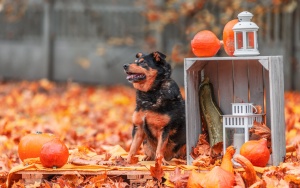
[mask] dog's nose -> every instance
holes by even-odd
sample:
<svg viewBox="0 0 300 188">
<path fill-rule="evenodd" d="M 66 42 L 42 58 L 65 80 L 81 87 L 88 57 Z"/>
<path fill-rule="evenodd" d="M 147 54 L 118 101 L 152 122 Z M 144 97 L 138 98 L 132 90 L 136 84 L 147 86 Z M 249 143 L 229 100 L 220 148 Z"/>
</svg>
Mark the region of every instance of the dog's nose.
<svg viewBox="0 0 300 188">
<path fill-rule="evenodd" d="M 129 66 L 128 64 L 124 64 L 123 67 L 126 71 L 127 70 Z"/>
</svg>

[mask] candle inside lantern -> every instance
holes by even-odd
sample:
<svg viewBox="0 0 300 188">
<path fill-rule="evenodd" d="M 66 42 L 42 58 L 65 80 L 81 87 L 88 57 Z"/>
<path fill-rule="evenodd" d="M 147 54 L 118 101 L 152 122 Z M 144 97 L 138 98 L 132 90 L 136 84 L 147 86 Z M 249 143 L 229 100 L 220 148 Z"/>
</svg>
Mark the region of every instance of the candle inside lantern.
<svg viewBox="0 0 300 188">
<path fill-rule="evenodd" d="M 234 133 L 233 138 L 233 144 L 236 149 L 236 154 L 239 154 L 240 153 L 240 149 L 243 144 L 244 144 L 245 140 L 245 134 L 243 133 Z"/>
</svg>

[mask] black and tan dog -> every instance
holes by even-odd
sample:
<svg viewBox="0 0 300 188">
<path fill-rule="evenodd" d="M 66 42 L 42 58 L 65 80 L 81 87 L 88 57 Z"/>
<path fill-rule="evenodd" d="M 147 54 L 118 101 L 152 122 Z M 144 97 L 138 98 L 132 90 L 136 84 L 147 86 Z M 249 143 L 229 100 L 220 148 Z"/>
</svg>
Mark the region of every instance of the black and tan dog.
<svg viewBox="0 0 300 188">
<path fill-rule="evenodd" d="M 171 72 L 171 66 L 165 60 L 166 56 L 159 52 L 154 52 L 147 55 L 140 53 L 136 55 L 136 59 L 133 63 L 127 64 L 123 66 L 127 76 L 127 80 L 132 83 L 134 88 L 137 90 L 136 95 L 136 108 L 133 115 L 133 123 L 134 127 L 132 133 L 133 139 L 127 160 L 130 164 L 131 159 L 136 153 L 143 142 L 143 149 L 146 156 L 145 160 L 151 160 L 160 159 L 164 162 L 173 158 L 184 158 L 186 154 L 185 146 L 186 142 L 185 112 L 184 101 L 181 95 L 180 90 L 175 81 L 170 78 Z"/>
</svg>

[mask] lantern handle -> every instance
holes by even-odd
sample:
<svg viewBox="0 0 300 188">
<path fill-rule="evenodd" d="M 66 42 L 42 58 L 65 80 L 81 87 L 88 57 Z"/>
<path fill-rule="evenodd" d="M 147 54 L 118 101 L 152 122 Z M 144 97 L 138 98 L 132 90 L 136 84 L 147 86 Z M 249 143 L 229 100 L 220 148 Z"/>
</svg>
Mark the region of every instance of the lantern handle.
<svg viewBox="0 0 300 188">
<path fill-rule="evenodd" d="M 258 111 L 256 107 L 252 104 L 249 104 L 256 110 L 252 113 L 256 114 Z"/>
</svg>

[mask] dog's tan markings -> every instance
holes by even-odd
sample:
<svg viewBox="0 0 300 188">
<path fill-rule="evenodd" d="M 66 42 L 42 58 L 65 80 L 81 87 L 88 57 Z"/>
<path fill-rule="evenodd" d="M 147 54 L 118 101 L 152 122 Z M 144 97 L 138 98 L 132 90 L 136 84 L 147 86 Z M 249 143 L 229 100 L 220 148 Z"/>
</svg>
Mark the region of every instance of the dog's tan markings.
<svg viewBox="0 0 300 188">
<path fill-rule="evenodd" d="M 146 75 L 146 79 L 142 81 L 136 82 L 133 83 L 133 87 L 138 90 L 146 92 L 150 90 L 156 78 L 157 74 L 157 70 L 149 68 L 151 69 L 147 70 L 135 64 L 131 64 L 128 70 L 130 72 L 135 73 L 139 73 L 144 74 Z"/>
<path fill-rule="evenodd" d="M 145 113 L 144 113 L 141 111 L 136 111 L 133 113 L 132 120 L 133 124 L 137 126 L 142 126 L 143 124 L 143 118 L 145 117 Z"/>
<path fill-rule="evenodd" d="M 142 57 L 143 54 L 140 52 L 136 54 L 137 59 L 138 58 Z"/>
<path fill-rule="evenodd" d="M 132 142 L 130 149 L 130 150 L 127 157 L 127 161 L 130 162 L 132 157 L 136 154 L 142 143 L 145 137 L 145 134 L 142 128 L 142 126 L 136 126 L 136 131 L 134 136 Z"/>
<path fill-rule="evenodd" d="M 148 126 L 153 135 L 153 136 L 157 138 L 157 146 L 155 154 L 155 158 L 163 158 L 166 151 L 167 145 L 169 138 L 169 136 L 163 138 L 163 128 L 170 122 L 170 118 L 169 116 L 165 114 L 161 114 L 149 111 L 146 111 L 146 118 Z"/>
<path fill-rule="evenodd" d="M 165 158 L 164 154 L 166 150 L 167 144 L 169 139 L 169 135 L 167 138 L 163 138 L 163 132 L 162 129 L 159 133 L 158 138 L 158 142 L 156 152 L 156 158 L 161 159 L 159 158 L 163 158 L 164 161 L 164 156 Z"/>
<path fill-rule="evenodd" d="M 153 69 L 148 70 L 148 71 L 144 69 L 143 68 L 144 72 L 143 72 L 146 76 L 146 80 L 139 82 L 137 82 L 133 83 L 133 87 L 138 90 L 146 92 L 150 90 L 151 89 L 154 82 L 156 78 L 157 74 L 157 70 Z M 141 67 L 140 69 L 142 69 Z"/>
<path fill-rule="evenodd" d="M 152 127 L 158 128 L 162 128 L 167 125 L 170 121 L 170 117 L 166 114 L 162 114 L 150 111 L 146 111 L 146 116 L 147 124 Z"/>
<path fill-rule="evenodd" d="M 160 61 L 160 56 L 158 52 L 154 52 L 153 54 L 153 58 L 154 57 L 156 61 Z"/>
<path fill-rule="evenodd" d="M 136 130 L 135 134 L 133 138 L 129 153 L 128 152 L 127 161 L 130 162 L 132 157 L 136 154 L 143 141 L 145 137 L 145 133 L 142 127 L 144 121 L 145 115 L 145 113 L 141 111 L 135 111 L 133 114 L 132 120 Z"/>
<path fill-rule="evenodd" d="M 135 64 L 131 64 L 129 67 L 128 71 L 134 73 L 143 73 L 144 75 L 145 69 Z"/>
</svg>

